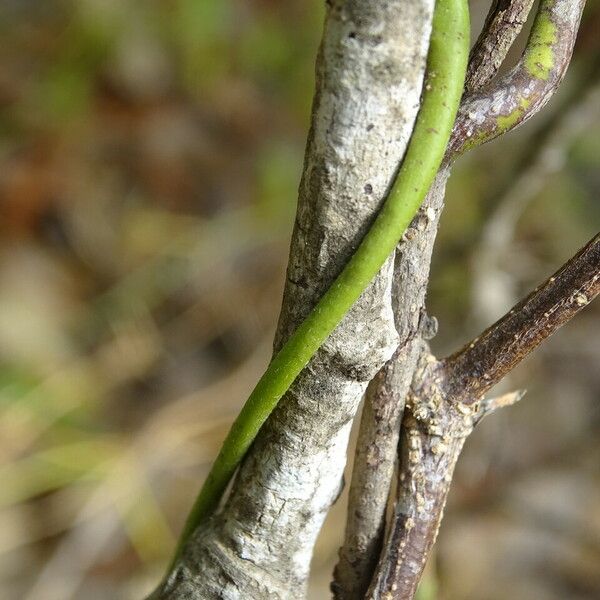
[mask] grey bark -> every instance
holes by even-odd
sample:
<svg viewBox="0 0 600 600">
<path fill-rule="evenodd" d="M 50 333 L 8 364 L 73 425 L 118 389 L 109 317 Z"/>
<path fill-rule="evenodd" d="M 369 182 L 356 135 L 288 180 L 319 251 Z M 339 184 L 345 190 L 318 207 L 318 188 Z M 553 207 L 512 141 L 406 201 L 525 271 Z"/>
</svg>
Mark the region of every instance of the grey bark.
<svg viewBox="0 0 600 600">
<path fill-rule="evenodd" d="M 510 0 L 506 2 L 494 2 L 483 30 L 471 54 L 466 84 L 467 94 L 463 97 L 446 157 L 446 167 L 458 155 L 516 127 L 541 109 L 561 82 L 569 63 L 584 0 L 551 0 L 539 8 L 558 30 L 552 46 L 553 65 L 543 77 L 529 74 L 525 55 L 507 75 L 492 80 L 511 45 L 520 30 L 531 5 L 531 0 Z M 414 348 L 420 342 L 416 334 L 409 352 L 397 352 L 372 383 L 368 397 L 369 404 L 363 414 L 355 459 L 345 538 L 335 575 L 334 590 L 339 598 L 352 600 L 362 598 L 380 552 L 389 484 L 384 483 L 393 466 L 398 437 L 397 426 L 402 416 L 405 392 L 419 354 Z M 383 551 L 368 597 L 412 597 L 421 572 L 412 568 L 409 559 L 412 551 L 422 556 L 427 547 L 412 548 L 408 554 L 397 554 L 393 533 Z M 402 286 L 394 290 L 400 299 L 396 307 L 399 323 L 411 308 L 423 303 L 430 253 L 420 253 L 413 275 L 425 274 L 423 290 L 410 289 L 410 278 L 403 281 L 414 296 L 414 302 L 407 304 Z M 439 194 L 439 209 L 443 208 L 443 189 L 439 184 L 432 188 L 427 201 L 432 202 L 432 195 Z M 405 567 L 412 573 L 410 580 L 406 579 L 400 589 L 397 579 L 402 579 Z M 405 447 L 411 429 L 403 424 L 401 436 Z M 499 128 L 500 116 L 513 116 Z M 424 234 L 433 243 L 436 230 Z M 396 267 L 402 269 L 403 259 L 401 255 Z M 386 419 L 392 419 L 394 427 L 387 426 Z M 404 557 L 408 560 L 396 565 L 397 559 Z"/>
<path fill-rule="evenodd" d="M 345 319 L 305 369 L 261 431 L 239 473 L 223 511 L 193 535 L 180 560 L 155 597 L 165 599 L 303 598 L 313 546 L 326 512 L 339 494 L 351 422 L 368 382 L 391 356 L 398 344 L 391 302 L 393 267 L 391 258 Z M 368 228 L 391 185 L 407 145 L 419 105 L 434 0 L 331 0 L 328 4 L 323 40 L 317 63 L 317 85 L 282 310 L 275 345 L 277 349 L 311 309 L 347 261 Z"/>
<path fill-rule="evenodd" d="M 422 347 L 421 338 L 431 338 L 435 333 L 435 321 L 428 318 L 425 312 L 425 299 L 434 244 L 444 203 L 445 189 L 450 167 L 444 165 L 438 174 L 418 214 L 411 224 L 397 250 L 393 291 L 395 320 L 401 343 L 392 358 L 369 385 L 362 416 L 350 492 L 344 544 L 340 552 L 340 560 L 336 568 L 333 588 L 336 598 L 351 600 L 363 598 L 369 586 L 380 552 L 385 524 L 385 514 L 393 473 L 405 400 Z"/>
</svg>

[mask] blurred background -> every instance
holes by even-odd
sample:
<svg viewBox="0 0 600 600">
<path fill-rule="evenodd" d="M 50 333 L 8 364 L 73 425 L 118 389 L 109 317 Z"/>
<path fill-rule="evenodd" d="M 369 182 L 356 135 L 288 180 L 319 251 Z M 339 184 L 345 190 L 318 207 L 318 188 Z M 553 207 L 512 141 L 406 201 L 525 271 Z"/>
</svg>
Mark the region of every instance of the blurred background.
<svg viewBox="0 0 600 600">
<path fill-rule="evenodd" d="M 230 423 L 267 362 L 279 307 L 314 82 L 313 69 L 323 18 L 322 0 L 0 0 L 0 587 L 0 597 L 10 600 L 140 599 L 160 578 L 188 509 Z M 595 303 L 548 342 L 503 384 L 503 389 L 528 388 L 522 404 L 489 418 L 471 438 L 460 462 L 450 503 L 421 597 L 454 600 L 600 599 L 600 303 Z M 600 228 L 599 5 L 593 0 L 588 7 L 571 71 L 551 105 L 521 130 L 459 162 L 451 180 L 434 263 L 428 307 L 441 323 L 434 347 L 442 355 L 478 333 L 582 246 Z M 345 499 L 340 499 L 327 521 L 315 552 L 311 599 L 328 598 L 327 587 L 342 535 Z M 480 26 L 488 6 L 473 0 L 474 28 Z"/>
</svg>

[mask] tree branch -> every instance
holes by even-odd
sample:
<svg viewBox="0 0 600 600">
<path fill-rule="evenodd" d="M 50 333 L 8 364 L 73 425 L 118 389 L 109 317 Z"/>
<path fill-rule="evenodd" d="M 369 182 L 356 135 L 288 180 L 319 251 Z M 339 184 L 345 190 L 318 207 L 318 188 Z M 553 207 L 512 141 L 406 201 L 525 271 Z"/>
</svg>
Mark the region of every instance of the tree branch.
<svg viewBox="0 0 600 600">
<path fill-rule="evenodd" d="M 493 0 L 481 32 L 471 51 L 465 86 L 467 92 L 478 90 L 491 81 L 496 74 L 507 55 L 512 45 L 526 21 L 534 0 Z"/>
<path fill-rule="evenodd" d="M 398 492 L 392 524 L 378 568 L 366 598 L 370 600 L 411 600 L 417 588 L 427 558 L 435 541 L 455 465 L 465 439 L 472 427 L 472 421 L 459 412 L 458 405 L 443 402 L 442 373 L 440 364 L 424 347 L 405 408 L 399 452 Z"/>
<path fill-rule="evenodd" d="M 485 324 L 496 318 L 504 308 L 517 300 L 511 278 L 507 277 L 500 265 L 513 249 L 515 230 L 519 220 L 532 200 L 548 183 L 548 178 L 564 166 L 568 152 L 578 137 L 600 117 L 600 85 L 598 81 L 600 70 L 596 68 L 578 76 L 577 85 L 571 86 L 567 95 L 563 94 L 559 105 L 554 107 L 553 115 L 538 127 L 536 131 L 519 150 L 513 159 L 514 167 L 500 186 L 484 203 L 487 208 L 479 244 L 473 255 L 472 313 L 477 323 Z"/>
<path fill-rule="evenodd" d="M 596 236 L 557 272 L 502 318 L 462 349 L 444 361 L 450 387 L 447 389 L 448 399 L 462 398 L 465 403 L 474 403 L 493 386 L 497 383 L 543 341 L 569 320 L 600 293 L 600 234 Z"/>
<path fill-rule="evenodd" d="M 378 571 L 368 595 L 369 599 L 412 600 L 428 556 L 436 538 L 456 462 L 466 438 L 481 419 L 498 408 L 512 404 L 523 396 L 515 393 L 484 401 L 481 396 L 507 374 L 531 351 L 590 302 L 600 291 L 600 234 L 596 236 L 554 275 L 479 337 L 446 360 L 440 361 L 424 352 L 412 384 L 402 425 L 398 497 L 390 533 Z"/>
<path fill-rule="evenodd" d="M 555 91 L 565 75 L 572 53 L 585 0 L 542 0 L 535 19 L 526 48 L 520 61 L 510 72 L 494 81 L 484 88 L 467 95 L 462 102 L 456 122 L 454 135 L 449 147 L 450 153 L 459 155 L 512 130 L 526 121 L 543 108 Z"/>
<path fill-rule="evenodd" d="M 323 345 L 266 422 L 243 463 L 223 510 L 195 532 L 158 596 L 163 599 L 260 598 L 299 598 L 304 595 L 313 545 L 327 511 L 339 493 L 351 423 L 367 384 L 399 345 L 391 305 L 393 265 L 390 259 L 342 322 Z M 355 250 L 378 211 L 401 162 L 418 109 L 431 25 L 434 0 L 329 0 L 322 43 L 317 64 L 317 86 L 283 302 L 275 346 L 279 347 L 310 311 Z"/>
</svg>

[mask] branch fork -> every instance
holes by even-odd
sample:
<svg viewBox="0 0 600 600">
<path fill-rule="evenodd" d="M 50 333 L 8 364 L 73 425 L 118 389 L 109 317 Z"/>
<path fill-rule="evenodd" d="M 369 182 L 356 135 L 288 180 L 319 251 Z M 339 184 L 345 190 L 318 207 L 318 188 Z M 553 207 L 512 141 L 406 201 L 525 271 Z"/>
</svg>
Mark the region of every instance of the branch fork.
<svg viewBox="0 0 600 600">
<path fill-rule="evenodd" d="M 527 18 L 534 0 L 494 0 L 483 29 L 471 53 L 465 90 L 443 166 L 421 209 L 436 216 L 424 231 L 415 220 L 397 249 L 394 286 L 396 327 L 402 340 L 412 339 L 409 352 L 405 346 L 383 368 L 369 388 L 362 417 L 352 479 L 346 535 L 331 587 L 337 600 L 412 599 L 426 559 L 435 540 L 455 464 L 467 436 L 485 416 L 522 398 L 523 391 L 488 399 L 484 395 L 532 349 L 598 294 L 598 238 L 593 240 L 558 273 L 498 323 L 453 356 L 440 362 L 431 355 L 415 321 L 406 316 L 424 310 L 426 280 L 415 290 L 411 277 L 416 273 L 427 274 L 444 197 L 444 190 L 452 162 L 464 153 L 514 129 L 539 112 L 555 92 L 568 68 L 585 0 L 541 0 L 524 54 L 513 68 L 502 76 L 496 74 Z M 399 442 L 398 490 L 395 512 L 384 544 L 383 539 L 391 476 Z M 465 366 L 482 365 L 486 357 L 497 356 L 496 369 L 477 368 L 470 380 Z M 504 328 L 512 330 L 502 349 L 492 347 L 489 341 Z M 577 268 L 585 271 L 586 284 L 576 284 Z M 377 448 L 378 461 L 369 463 L 369 448 Z M 559 298 L 556 304 L 547 305 L 549 298 Z M 555 287 L 558 279 L 564 287 Z M 521 324 L 514 330 L 508 325 Z"/>
<path fill-rule="evenodd" d="M 522 390 L 487 399 L 484 395 L 542 342 L 592 301 L 600 292 L 600 234 L 596 236 L 551 277 L 482 334 L 453 355 L 440 361 L 430 354 L 425 343 L 407 396 L 400 441 L 396 507 L 389 535 L 374 579 L 366 597 L 370 599 L 412 600 L 428 556 L 437 536 L 455 465 L 467 437 L 483 418 L 500 408 L 513 405 L 524 396 Z"/>
</svg>

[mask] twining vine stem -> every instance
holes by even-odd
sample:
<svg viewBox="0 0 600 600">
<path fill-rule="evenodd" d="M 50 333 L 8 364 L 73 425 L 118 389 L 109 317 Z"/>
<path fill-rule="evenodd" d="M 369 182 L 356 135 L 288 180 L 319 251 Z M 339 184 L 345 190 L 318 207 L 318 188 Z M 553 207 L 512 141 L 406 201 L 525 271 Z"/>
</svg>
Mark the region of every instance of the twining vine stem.
<svg viewBox="0 0 600 600">
<path fill-rule="evenodd" d="M 469 18 L 466 0 L 436 0 L 428 60 L 428 69 L 421 106 L 407 152 L 387 199 L 368 232 L 346 266 L 312 311 L 276 355 L 254 389 L 232 427 L 190 513 L 179 542 L 175 558 L 179 556 L 185 543 L 200 524 L 214 512 L 234 472 L 256 436 L 260 428 L 297 376 L 361 294 L 393 251 L 422 202 L 436 174 L 446 150 L 463 90 L 469 46 Z"/>
</svg>

